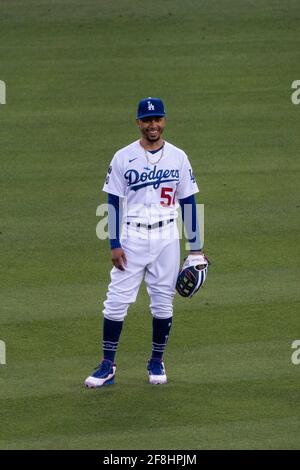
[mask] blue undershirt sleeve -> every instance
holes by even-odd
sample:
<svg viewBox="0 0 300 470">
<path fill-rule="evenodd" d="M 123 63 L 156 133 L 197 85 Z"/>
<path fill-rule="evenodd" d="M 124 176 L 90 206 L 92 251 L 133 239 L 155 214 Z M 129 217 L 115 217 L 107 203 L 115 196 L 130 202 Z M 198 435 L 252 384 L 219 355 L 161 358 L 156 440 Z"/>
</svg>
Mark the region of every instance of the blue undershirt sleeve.
<svg viewBox="0 0 300 470">
<path fill-rule="evenodd" d="M 120 197 L 109 193 L 108 196 L 108 229 L 110 245 L 111 249 L 120 248 L 121 246 L 120 240 L 120 236 L 122 217 L 122 201 L 120 201 Z"/>
<path fill-rule="evenodd" d="M 187 239 L 190 245 L 190 251 L 200 251 L 202 248 L 202 244 L 200 234 L 199 224 L 198 222 L 195 196 L 194 194 L 183 199 L 179 199 L 179 203 L 181 207 L 182 216 L 182 220 L 185 228 Z"/>
</svg>

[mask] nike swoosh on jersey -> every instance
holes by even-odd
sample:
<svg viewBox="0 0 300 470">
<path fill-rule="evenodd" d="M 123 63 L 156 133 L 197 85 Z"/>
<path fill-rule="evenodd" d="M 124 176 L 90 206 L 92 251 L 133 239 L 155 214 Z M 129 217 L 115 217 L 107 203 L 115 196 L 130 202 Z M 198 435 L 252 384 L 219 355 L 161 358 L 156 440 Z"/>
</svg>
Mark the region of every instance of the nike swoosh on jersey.
<svg viewBox="0 0 300 470">
<path fill-rule="evenodd" d="M 130 163 L 137 159 L 138 157 L 132 159 L 130 159 L 129 162 Z"/>
</svg>

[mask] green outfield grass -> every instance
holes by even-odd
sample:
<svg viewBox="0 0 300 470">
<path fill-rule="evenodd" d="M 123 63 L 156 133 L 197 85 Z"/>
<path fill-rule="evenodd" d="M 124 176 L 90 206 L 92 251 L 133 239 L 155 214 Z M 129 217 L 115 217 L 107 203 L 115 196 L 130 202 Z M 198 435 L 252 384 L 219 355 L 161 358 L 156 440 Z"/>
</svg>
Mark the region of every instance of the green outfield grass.
<svg viewBox="0 0 300 470">
<path fill-rule="evenodd" d="M 187 0 L 183 1 L 93 0 L 2 0 L 0 6 L 0 79 L 7 83 L 7 105 L 0 105 L 1 183 L 1 225 L 0 340 L 6 341 L 7 365 L 0 365 L 0 449 L 295 449 L 300 447 L 300 366 L 291 364 L 292 342 L 300 337 L 299 306 L 299 199 L 300 107 L 291 103 L 291 83 L 300 77 L 299 21 L 300 7 L 299 0 Z M 118 371 L 115 386 L 100 390 L 86 390 L 81 384 L 99 360 L 102 320 L 101 312 L 111 265 L 108 244 L 96 238 L 96 207 L 105 200 L 101 188 L 112 153 L 138 137 L 134 119 L 137 100 L 148 95 L 163 97 L 169 116 L 164 138 L 187 151 L 201 190 L 197 201 L 205 204 L 205 249 L 212 262 L 205 288 L 190 301 L 176 297 L 174 324 L 165 358 L 169 383 L 159 388 L 147 384 L 146 364 L 151 348 L 151 320 L 146 289 L 142 287 L 136 304 L 131 307 L 125 324 L 117 358 Z"/>
</svg>

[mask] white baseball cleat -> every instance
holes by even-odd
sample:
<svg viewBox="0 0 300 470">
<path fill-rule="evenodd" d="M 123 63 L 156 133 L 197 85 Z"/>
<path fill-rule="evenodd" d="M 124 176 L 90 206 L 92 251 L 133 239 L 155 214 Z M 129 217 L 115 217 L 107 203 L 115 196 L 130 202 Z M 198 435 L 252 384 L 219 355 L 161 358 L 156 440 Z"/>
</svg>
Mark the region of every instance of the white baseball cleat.
<svg viewBox="0 0 300 470">
<path fill-rule="evenodd" d="M 87 388 L 98 388 L 106 385 L 110 385 L 114 383 L 114 379 L 116 370 L 116 364 L 106 359 L 104 359 L 95 370 L 93 374 L 86 379 L 84 383 Z"/>
<path fill-rule="evenodd" d="M 153 358 L 148 361 L 148 363 L 147 367 L 149 378 L 149 383 L 152 384 L 163 384 L 167 383 L 167 378 L 165 369 L 163 361 L 159 359 Z"/>
</svg>

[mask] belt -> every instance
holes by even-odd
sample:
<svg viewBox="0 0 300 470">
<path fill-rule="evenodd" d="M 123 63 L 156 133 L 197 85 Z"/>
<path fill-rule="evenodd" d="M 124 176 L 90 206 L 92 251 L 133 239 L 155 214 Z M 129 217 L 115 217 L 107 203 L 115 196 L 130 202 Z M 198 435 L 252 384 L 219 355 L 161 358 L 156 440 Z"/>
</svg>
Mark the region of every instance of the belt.
<svg viewBox="0 0 300 470">
<path fill-rule="evenodd" d="M 164 221 L 160 221 L 151 225 L 144 224 L 133 222 L 127 222 L 127 225 L 132 225 L 136 227 L 137 228 L 145 228 L 149 230 L 155 229 L 166 225 L 174 221 L 174 219 L 169 219 L 171 220 Z"/>
</svg>

